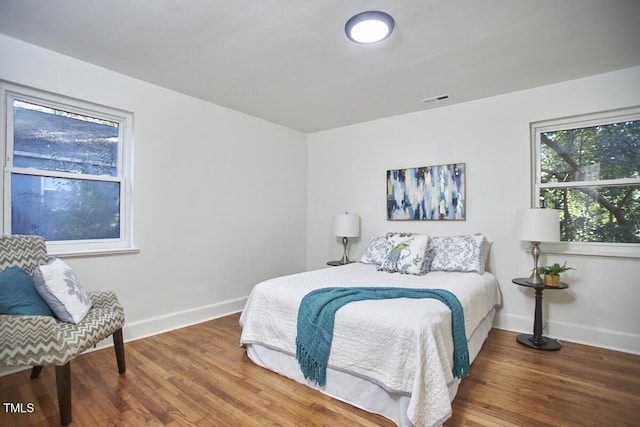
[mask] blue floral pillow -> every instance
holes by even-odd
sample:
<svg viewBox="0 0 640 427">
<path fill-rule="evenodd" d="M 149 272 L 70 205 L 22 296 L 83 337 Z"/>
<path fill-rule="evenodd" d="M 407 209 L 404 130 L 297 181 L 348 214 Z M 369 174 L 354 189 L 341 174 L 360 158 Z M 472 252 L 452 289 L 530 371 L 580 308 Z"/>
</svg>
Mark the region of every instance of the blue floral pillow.
<svg viewBox="0 0 640 427">
<path fill-rule="evenodd" d="M 433 257 L 430 267 L 430 271 L 450 271 L 483 273 L 485 270 L 485 264 L 489 245 L 485 237 L 481 234 L 474 235 L 446 236 L 431 237 L 431 248 L 433 252 Z"/>
<path fill-rule="evenodd" d="M 388 240 L 386 235 L 371 238 L 365 251 L 360 260 L 361 263 L 379 265 L 383 263 L 386 256 L 390 249 L 391 244 Z"/>
<path fill-rule="evenodd" d="M 378 269 L 379 271 L 396 272 L 418 275 L 425 274 L 428 270 L 424 269 L 425 262 L 427 259 L 427 250 L 429 246 L 429 235 L 413 234 L 393 233 L 386 236 L 390 248 L 383 262 Z"/>
<path fill-rule="evenodd" d="M 39 266 L 34 273 L 34 279 L 36 290 L 48 304 L 59 319 L 66 322 L 77 324 L 85 317 L 92 305 L 91 299 L 81 285 L 77 277 L 68 265 L 59 259 L 53 258 L 48 264 Z"/>
</svg>

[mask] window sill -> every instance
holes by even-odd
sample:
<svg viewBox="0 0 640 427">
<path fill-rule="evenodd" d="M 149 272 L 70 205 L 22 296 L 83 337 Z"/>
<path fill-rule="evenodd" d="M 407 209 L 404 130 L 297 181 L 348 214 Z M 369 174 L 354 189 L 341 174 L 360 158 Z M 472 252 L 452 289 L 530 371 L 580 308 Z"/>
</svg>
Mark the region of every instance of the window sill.
<svg viewBox="0 0 640 427">
<path fill-rule="evenodd" d="M 141 251 L 137 248 L 122 248 L 114 249 L 92 250 L 64 251 L 57 250 L 54 248 L 48 251 L 48 256 L 54 256 L 60 258 L 69 258 L 92 257 L 96 257 L 118 255 L 138 254 Z"/>
<path fill-rule="evenodd" d="M 557 243 L 542 243 L 542 248 L 545 253 L 592 256 L 630 258 L 640 258 L 640 244 L 595 243 L 562 242 Z"/>
</svg>

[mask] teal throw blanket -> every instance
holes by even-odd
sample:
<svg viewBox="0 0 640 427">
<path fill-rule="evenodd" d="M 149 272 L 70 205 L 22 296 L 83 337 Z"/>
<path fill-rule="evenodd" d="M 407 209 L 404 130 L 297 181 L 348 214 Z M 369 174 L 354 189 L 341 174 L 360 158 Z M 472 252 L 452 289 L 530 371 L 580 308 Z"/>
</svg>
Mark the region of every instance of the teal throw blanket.
<svg viewBox="0 0 640 427">
<path fill-rule="evenodd" d="M 332 343 L 335 317 L 336 310 L 351 302 L 365 300 L 374 300 L 398 298 L 434 298 L 446 304 L 452 312 L 452 328 L 454 347 L 454 358 L 453 375 L 458 378 L 467 377 L 469 370 L 469 357 L 465 329 L 463 308 L 456 296 L 451 292 L 440 289 L 424 289 L 381 287 L 337 287 L 317 289 L 305 295 L 300 304 L 297 321 L 296 358 L 305 377 L 321 386 L 326 385 L 326 371 Z"/>
</svg>

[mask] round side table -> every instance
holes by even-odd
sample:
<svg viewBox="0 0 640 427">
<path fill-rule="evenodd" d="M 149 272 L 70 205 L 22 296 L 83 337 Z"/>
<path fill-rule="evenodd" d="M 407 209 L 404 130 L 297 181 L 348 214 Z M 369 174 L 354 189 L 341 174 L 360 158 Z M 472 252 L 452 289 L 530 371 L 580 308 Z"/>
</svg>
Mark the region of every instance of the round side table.
<svg viewBox="0 0 640 427">
<path fill-rule="evenodd" d="M 560 350 L 561 344 L 555 340 L 542 335 L 543 326 L 542 325 L 542 298 L 543 290 L 549 290 L 566 289 L 570 286 L 564 282 L 560 282 L 559 286 L 554 286 L 538 285 L 530 283 L 528 278 L 516 278 L 511 281 L 518 285 L 528 287 L 535 289 L 535 312 L 533 334 L 522 334 L 517 336 L 516 340 L 521 344 L 531 348 L 547 351 L 553 351 Z"/>
</svg>

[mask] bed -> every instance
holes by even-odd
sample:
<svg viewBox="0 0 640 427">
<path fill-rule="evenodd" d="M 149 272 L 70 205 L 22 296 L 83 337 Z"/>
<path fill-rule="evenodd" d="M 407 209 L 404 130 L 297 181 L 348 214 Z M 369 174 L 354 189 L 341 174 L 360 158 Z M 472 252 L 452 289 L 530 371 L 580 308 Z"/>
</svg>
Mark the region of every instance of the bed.
<svg viewBox="0 0 640 427">
<path fill-rule="evenodd" d="M 303 297 L 313 290 L 331 287 L 378 287 L 443 289 L 454 293 L 464 310 L 464 324 L 470 361 L 476 357 L 491 328 L 496 308 L 502 301 L 495 276 L 483 270 L 489 248 L 484 236 L 454 236 L 454 241 L 428 237 L 416 239 L 416 235 L 390 233 L 371 240 L 360 262 L 280 277 L 257 284 L 252 290 L 240 318 L 242 328 L 241 343 L 250 359 L 258 365 L 315 388 L 328 395 L 368 411 L 382 415 L 400 426 L 430 427 L 440 425 L 451 416 L 451 403 L 456 394 L 460 380 L 452 375 L 453 363 L 452 313 L 446 305 L 435 299 L 415 299 L 403 298 L 358 301 L 347 304 L 336 312 L 334 332 L 326 376 L 326 384 L 321 387 L 305 378 L 296 359 L 297 314 Z M 423 243 L 402 247 L 406 259 L 414 263 L 408 268 L 396 259 L 391 269 L 385 262 L 390 256 L 391 249 L 408 236 Z M 415 254 L 424 254 L 423 259 L 416 259 Z"/>
</svg>

